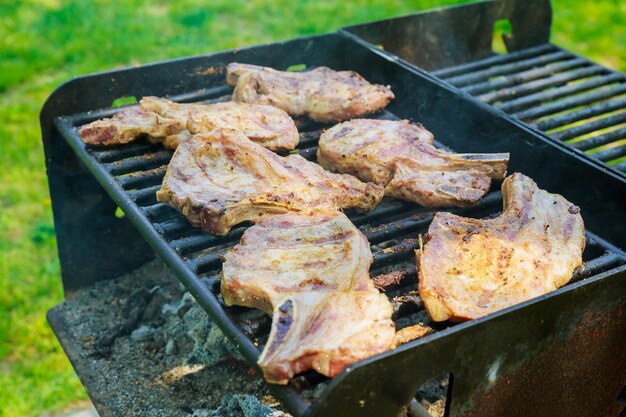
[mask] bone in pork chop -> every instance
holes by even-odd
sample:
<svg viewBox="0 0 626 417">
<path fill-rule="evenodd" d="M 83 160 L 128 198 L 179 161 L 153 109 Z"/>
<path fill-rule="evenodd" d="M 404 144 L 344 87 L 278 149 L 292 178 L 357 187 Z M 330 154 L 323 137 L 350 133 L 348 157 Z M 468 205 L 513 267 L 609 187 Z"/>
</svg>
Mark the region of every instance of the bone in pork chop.
<svg viewBox="0 0 626 417">
<path fill-rule="evenodd" d="M 461 217 L 448 213 L 438 212 L 429 228 L 427 237 L 418 257 L 419 283 L 419 293 L 432 319 L 436 321 L 450 320 L 459 321 L 474 319 L 552 291 L 564 285 L 570 280 L 575 269 L 582 264 L 582 254 L 585 244 L 584 225 L 578 208 L 559 195 L 549 193 L 539 188 L 533 180 L 519 173 L 507 177 L 502 185 L 505 210 L 498 218 L 482 220 Z"/>
<path fill-rule="evenodd" d="M 370 210 L 383 198 L 384 190 L 376 184 L 366 184 L 349 175 L 333 174 L 296 154 L 282 157 L 252 142 L 240 132 L 227 129 L 216 129 L 209 133 L 191 136 L 178 147 L 171 160 L 161 187 L 157 194 L 158 201 L 166 202 L 184 214 L 193 225 L 213 234 L 226 234 L 232 226 L 244 221 L 256 222 L 266 215 L 286 213 L 292 211 L 303 212 L 325 208 L 335 209 L 354 208 L 366 211 Z"/>
<path fill-rule="evenodd" d="M 348 365 L 389 349 L 394 344 L 395 328 L 391 317 L 393 309 L 387 298 L 376 290 L 368 272 L 372 259 L 368 241 L 343 213 L 322 211 L 310 214 L 290 214 L 269 217 L 246 230 L 239 244 L 225 255 L 222 277 L 222 295 L 227 305 L 239 305 L 259 308 L 273 316 L 270 337 L 258 361 L 268 382 L 285 384 L 296 374 L 311 369 L 330 377 L 337 375 Z"/>
<path fill-rule="evenodd" d="M 383 109 L 394 96 L 389 87 L 371 84 L 356 72 L 350 71 L 335 71 L 325 67 L 319 67 L 307 72 L 285 72 L 265 67 L 236 63 L 230 63 L 227 68 L 227 81 L 229 85 L 234 86 L 233 99 L 242 102 L 274 105 L 294 116 L 308 116 L 315 121 L 330 122 L 346 120 Z"/>
<path fill-rule="evenodd" d="M 385 186 L 385 195 L 413 202 L 425 206 L 464 206 L 473 205 L 488 192 L 492 179 L 503 179 L 509 159 L 509 153 L 489 154 L 457 154 L 435 148 L 432 144 L 434 138 L 432 134 L 420 125 L 410 123 L 406 120 L 400 121 L 364 119 L 356 119 L 333 126 L 320 136 L 317 156 L 319 164 L 331 171 L 351 174 L 364 181 L 370 181 Z"/>
<path fill-rule="evenodd" d="M 297 128 L 289 115 L 282 110 L 271 106 L 240 103 L 230 101 L 212 104 L 182 104 L 155 97 L 145 97 L 141 99 L 139 107 L 132 107 L 121 112 L 110 118 L 98 120 L 82 127 L 79 133 L 85 143 L 96 145 L 111 145 L 127 143 L 141 137 L 147 136 L 152 142 L 161 143 L 171 149 L 176 149 L 178 145 L 192 134 L 207 132 L 219 127 L 238 129 L 251 140 L 271 150 L 291 150 L 295 148 L 299 140 Z M 190 126 L 189 119 L 192 111 L 196 118 Z"/>
</svg>

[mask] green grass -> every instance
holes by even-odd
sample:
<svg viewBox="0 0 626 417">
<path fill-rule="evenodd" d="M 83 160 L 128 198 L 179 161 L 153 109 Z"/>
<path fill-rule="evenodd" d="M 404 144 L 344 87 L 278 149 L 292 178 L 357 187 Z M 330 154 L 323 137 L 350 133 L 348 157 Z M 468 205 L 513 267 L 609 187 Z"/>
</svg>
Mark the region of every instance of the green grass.
<svg viewBox="0 0 626 417">
<path fill-rule="evenodd" d="M 38 113 L 45 99 L 55 87 L 65 80 L 80 74 L 182 56 L 226 49 L 335 30 L 343 25 L 408 13 L 416 10 L 457 3 L 453 0 L 415 0 L 410 2 L 381 0 L 350 2 L 299 2 L 263 0 L 250 1 L 218 0 L 209 1 L 185 0 L 176 2 L 137 0 L 97 1 L 24 0 L 0 3 L 0 180 L 0 405 L 0 416 L 39 416 L 45 411 L 58 411 L 86 396 L 45 320 L 45 311 L 63 299 L 38 122 Z M 586 1 L 556 0 L 553 38 L 555 42 L 616 69 L 626 71 L 626 4 L 619 0 Z"/>
</svg>

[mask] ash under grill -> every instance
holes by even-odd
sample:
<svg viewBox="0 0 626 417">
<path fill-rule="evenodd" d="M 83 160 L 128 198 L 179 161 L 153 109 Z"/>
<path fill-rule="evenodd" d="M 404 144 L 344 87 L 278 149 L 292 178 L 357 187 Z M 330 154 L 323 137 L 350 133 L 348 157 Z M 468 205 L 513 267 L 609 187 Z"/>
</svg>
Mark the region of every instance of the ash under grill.
<svg viewBox="0 0 626 417">
<path fill-rule="evenodd" d="M 235 226 L 227 236 L 214 236 L 191 226 L 184 216 L 165 204 L 156 201 L 155 193 L 159 188 L 173 152 L 145 140 L 112 148 L 87 147 L 87 152 L 107 173 L 107 178 L 116 183 L 140 210 L 174 254 L 180 258 L 199 285 L 207 286 L 225 313 L 248 338 L 255 347 L 254 355 L 258 356 L 266 343 L 270 330 L 271 318 L 258 310 L 235 306 L 226 308 L 220 294 L 220 274 L 223 255 L 239 241 L 247 225 Z M 391 299 L 417 290 L 414 250 L 419 248 L 417 236 L 426 232 L 436 212 L 442 209 L 421 207 L 412 203 L 386 198 L 370 213 L 347 212 L 349 218 L 364 234 L 370 243 L 374 259 L 370 272 L 372 278 L 391 272 L 400 272 L 403 277 L 398 284 L 386 288 L 384 292 Z M 583 256 L 586 266 L 584 270 L 577 272 L 571 283 L 626 265 L 626 253 L 587 231 L 587 245 Z M 443 209 L 460 215 L 478 218 L 496 217 L 502 210 L 502 194 L 497 183 L 488 194 L 473 207 Z M 423 306 L 417 302 L 398 305 L 394 319 L 397 329 L 416 324 L 429 325 L 436 331 L 451 327 L 451 323 L 431 323 Z M 315 160 L 317 145 L 323 126 L 308 120 L 299 120 L 300 142 L 296 152 L 309 160 Z M 75 143 L 83 145 L 78 134 L 79 127 L 103 115 L 90 113 L 77 115 L 61 120 L 60 125 Z M 310 372 L 291 380 L 290 387 L 300 395 L 314 391 L 315 386 L 328 380 L 323 376 Z M 218 96 L 200 101 L 206 104 L 224 100 L 223 88 L 212 92 Z M 399 119 L 394 114 L 387 111 L 372 117 L 388 119 Z M 451 149 L 436 140 L 436 147 Z M 302 397 L 307 404 L 310 398 Z"/>
<path fill-rule="evenodd" d="M 622 172 L 626 172 L 626 75 L 608 69 L 551 44 L 547 44 L 431 72 L 443 80 L 543 132 L 554 138 L 582 151 Z"/>
</svg>

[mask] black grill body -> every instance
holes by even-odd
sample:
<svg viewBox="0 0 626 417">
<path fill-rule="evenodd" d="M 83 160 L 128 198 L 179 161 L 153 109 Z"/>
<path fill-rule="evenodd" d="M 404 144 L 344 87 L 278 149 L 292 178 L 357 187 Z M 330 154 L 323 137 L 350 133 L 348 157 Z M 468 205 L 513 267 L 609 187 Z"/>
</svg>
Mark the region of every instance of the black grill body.
<svg viewBox="0 0 626 417">
<path fill-rule="evenodd" d="M 568 144 L 574 152 L 588 156 L 604 163 L 617 174 L 626 177 L 626 144 L 621 143 L 626 137 L 626 75 L 609 69 L 550 43 L 551 8 L 549 0 L 490 0 L 343 28 L 346 34 L 374 49 L 382 48 L 394 57 L 399 57 L 402 64 L 417 70 L 427 71 L 466 94 L 486 103 L 556 141 Z M 513 32 L 502 36 L 509 53 L 497 55 L 492 49 L 495 22 L 508 18 Z"/>
<path fill-rule="evenodd" d="M 231 62 L 245 62 L 282 69 L 303 63 L 309 68 L 324 65 L 337 70 L 355 70 L 371 82 L 389 84 L 397 97 L 379 117 L 406 118 L 423 123 L 437 138 L 438 144 L 462 152 L 511 152 L 510 172 L 520 171 L 536 180 L 540 187 L 561 194 L 580 207 L 587 229 L 586 270 L 560 290 L 470 323 L 437 326 L 438 331 L 386 353 L 354 364 L 333 380 L 316 401 L 306 394 L 324 379 L 312 373 L 296 378 L 286 387 L 275 387 L 275 392 L 295 416 L 398 416 L 424 381 L 441 374 L 449 374 L 448 415 L 618 415 L 622 407 L 615 402 L 626 380 L 626 237 L 624 219 L 626 208 L 626 184 L 616 173 L 492 109 L 434 77 L 398 64 L 395 59 L 341 34 L 331 34 L 209 55 L 198 56 L 76 78 L 58 88 L 43 106 L 41 124 L 65 293 L 118 276 L 156 256 L 160 256 L 251 364 L 255 364 L 267 332 L 267 317 L 244 308 L 225 308 L 219 296 L 220 255 L 239 240 L 243 227 L 236 228 L 226 237 L 215 237 L 191 228 L 180 214 L 156 201 L 154 195 L 172 153 L 144 142 L 107 149 L 86 148 L 78 136 L 77 126 L 117 112 L 110 105 L 120 97 L 164 96 L 183 102 L 220 100 L 232 91 L 225 83 L 225 66 Z M 372 242 L 375 260 L 371 275 L 408 268 L 407 278 L 387 292 L 391 296 L 417 288 L 413 251 L 417 246 L 417 235 L 425 232 L 436 210 L 387 199 L 370 214 L 347 213 Z M 473 217 L 495 216 L 501 209 L 501 195 L 496 187 L 477 207 L 452 210 Z M 302 137 L 299 153 L 313 160 L 320 126 L 305 120 L 298 122 Z M 547 399 L 546 387 L 556 378 L 564 389 L 555 413 L 549 414 L 541 399 Z M 399 327 L 428 320 L 424 310 L 406 309 L 396 321 Z M 523 392 L 511 396 L 506 387 L 523 387 Z M 122 218 L 115 215 L 118 206 L 126 213 Z M 596 414 L 600 408 L 610 414 Z"/>
</svg>

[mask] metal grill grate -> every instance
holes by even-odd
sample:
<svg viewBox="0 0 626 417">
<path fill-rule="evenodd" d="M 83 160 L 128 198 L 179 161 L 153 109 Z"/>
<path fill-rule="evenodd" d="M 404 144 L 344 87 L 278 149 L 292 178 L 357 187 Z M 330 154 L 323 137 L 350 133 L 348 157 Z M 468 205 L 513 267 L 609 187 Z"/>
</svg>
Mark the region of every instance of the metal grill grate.
<svg viewBox="0 0 626 417">
<path fill-rule="evenodd" d="M 180 213 L 162 203 L 156 202 L 155 193 L 159 188 L 172 152 L 144 141 L 107 149 L 85 147 L 78 134 L 78 127 L 95 119 L 112 115 L 118 110 L 110 109 L 55 119 L 57 128 L 88 168 L 111 195 L 152 245 L 177 273 L 181 280 L 212 317 L 219 317 L 218 322 L 251 363 L 255 362 L 269 334 L 271 320 L 260 311 L 239 307 L 226 307 L 221 300 L 219 275 L 222 255 L 239 240 L 247 226 L 237 226 L 226 236 L 213 236 L 192 227 Z M 372 212 L 366 214 L 351 212 L 346 213 L 370 241 L 375 260 L 370 270 L 372 277 L 393 271 L 403 271 L 401 283 L 385 289 L 389 299 L 417 288 L 413 250 L 418 247 L 417 235 L 426 231 L 437 209 L 418 207 L 410 203 L 385 198 Z M 626 264 L 626 254 L 592 233 L 587 233 L 587 247 L 583 255 L 587 267 L 573 278 L 575 282 Z M 287 389 L 279 389 L 277 394 L 295 414 L 302 415 L 312 399 L 310 390 L 326 379 L 312 372 L 293 379 Z M 428 323 L 428 316 L 423 307 L 415 304 L 405 304 L 396 310 L 395 322 L 398 328 L 418 323 L 427 324 L 438 330 L 450 327 L 449 323 Z M 502 204 L 501 191 L 493 191 L 472 208 L 457 208 L 448 210 L 458 214 L 473 217 L 492 217 L 499 214 Z M 297 152 L 309 160 L 313 160 L 322 126 L 305 120 L 299 120 L 301 139 Z M 484 72 L 474 71 L 461 77 L 458 71 L 449 70 L 456 80 L 470 80 L 474 84 L 476 80 L 512 72 L 509 56 L 500 58 L 504 69 L 492 68 Z M 220 100 L 230 91 L 226 86 L 211 90 L 202 97 L 191 97 L 192 101 L 210 102 Z M 529 60 L 558 60 L 566 55 L 559 53 L 548 57 L 528 56 Z M 386 112 L 377 117 L 396 118 L 393 114 Z M 544 48 L 542 53 L 550 53 Z"/>
<path fill-rule="evenodd" d="M 489 58 L 432 72 L 437 76 L 460 89 L 546 133 L 550 136 L 586 153 L 619 171 L 626 174 L 626 75 L 608 69 L 551 44 L 545 44 L 540 46 Z"/>
</svg>

